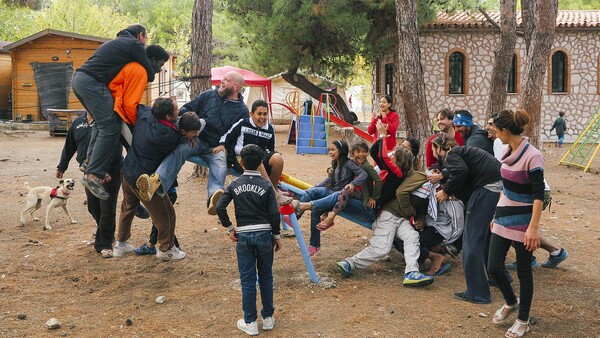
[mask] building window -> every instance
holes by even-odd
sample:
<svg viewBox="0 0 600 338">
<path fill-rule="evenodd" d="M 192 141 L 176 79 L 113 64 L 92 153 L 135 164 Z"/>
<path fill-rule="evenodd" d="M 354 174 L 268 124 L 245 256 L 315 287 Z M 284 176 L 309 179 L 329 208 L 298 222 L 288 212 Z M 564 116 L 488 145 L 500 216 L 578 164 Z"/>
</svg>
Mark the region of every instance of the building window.
<svg viewBox="0 0 600 338">
<path fill-rule="evenodd" d="M 512 59 L 511 68 L 509 72 L 509 76 L 507 86 L 507 93 L 511 93 L 512 94 L 517 93 L 517 80 L 518 76 L 517 69 L 517 58 L 516 54 L 514 54 Z"/>
<path fill-rule="evenodd" d="M 552 93 L 566 93 L 567 66 L 567 59 L 566 54 L 560 51 L 556 51 L 552 56 Z"/>
<path fill-rule="evenodd" d="M 449 51 L 446 57 L 446 95 L 468 95 L 468 62 L 465 51 L 461 49 L 454 49 Z"/>
<path fill-rule="evenodd" d="M 381 92 L 381 80 L 380 63 L 379 59 L 376 59 L 375 62 L 374 66 L 375 74 L 375 92 L 376 94 L 380 94 Z"/>
<path fill-rule="evenodd" d="M 393 81 L 394 69 L 393 64 L 386 64 L 385 67 L 385 94 L 388 95 L 393 98 L 393 92 L 394 94 L 393 85 Z"/>
</svg>

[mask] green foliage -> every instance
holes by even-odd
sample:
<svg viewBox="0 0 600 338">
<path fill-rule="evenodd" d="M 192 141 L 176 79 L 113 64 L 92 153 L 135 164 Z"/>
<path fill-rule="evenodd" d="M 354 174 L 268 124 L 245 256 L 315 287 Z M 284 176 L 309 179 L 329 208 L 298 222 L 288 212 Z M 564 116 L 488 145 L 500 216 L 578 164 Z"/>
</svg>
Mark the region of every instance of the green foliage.
<svg viewBox="0 0 600 338">
<path fill-rule="evenodd" d="M 600 0 L 559 0 L 558 5 L 558 10 L 600 10 Z"/>
</svg>

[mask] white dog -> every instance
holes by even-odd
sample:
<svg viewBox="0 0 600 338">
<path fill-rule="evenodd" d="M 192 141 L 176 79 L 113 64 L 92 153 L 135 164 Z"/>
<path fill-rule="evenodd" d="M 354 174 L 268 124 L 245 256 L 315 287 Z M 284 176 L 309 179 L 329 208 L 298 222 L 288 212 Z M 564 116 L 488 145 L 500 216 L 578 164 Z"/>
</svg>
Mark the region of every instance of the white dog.
<svg viewBox="0 0 600 338">
<path fill-rule="evenodd" d="M 46 216 L 45 222 L 43 230 L 50 230 L 52 229 L 49 224 L 49 219 L 50 211 L 54 208 L 61 206 L 70 219 L 72 224 L 76 224 L 77 222 L 71 215 L 68 209 L 68 199 L 74 188 L 75 182 L 73 179 L 64 179 L 59 181 L 59 185 L 55 188 L 43 186 L 31 188 L 27 182 L 24 183 L 29 192 L 26 196 L 26 207 L 21 213 L 21 223 L 23 226 L 26 222 L 24 216 L 29 214 L 35 221 L 39 221 L 39 218 L 35 217 L 33 213 L 41 208 L 42 202 L 47 203 Z"/>
</svg>

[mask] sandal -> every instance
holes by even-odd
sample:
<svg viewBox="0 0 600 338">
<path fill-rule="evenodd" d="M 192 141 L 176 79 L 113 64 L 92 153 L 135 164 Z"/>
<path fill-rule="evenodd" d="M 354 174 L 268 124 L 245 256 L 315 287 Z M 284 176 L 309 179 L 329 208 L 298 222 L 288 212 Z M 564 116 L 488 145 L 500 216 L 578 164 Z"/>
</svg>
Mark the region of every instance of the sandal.
<svg viewBox="0 0 600 338">
<path fill-rule="evenodd" d="M 506 338 L 519 338 L 524 336 L 530 329 L 529 321 L 523 322 L 519 320 L 516 320 L 512 326 L 507 331 L 505 335 Z"/>
<path fill-rule="evenodd" d="M 518 298 L 516 304 L 510 306 L 506 304 L 504 304 L 501 308 L 496 311 L 492 318 L 492 322 L 495 324 L 499 324 L 503 323 L 507 319 L 510 314 L 519 309 L 519 301 Z"/>
<path fill-rule="evenodd" d="M 278 194 L 276 197 L 277 202 L 279 206 L 282 206 L 293 202 L 293 198 L 286 196 L 282 194 Z"/>
<path fill-rule="evenodd" d="M 297 219 L 299 220 L 302 215 L 303 215 L 304 211 L 305 210 L 300 210 L 300 204 L 301 202 L 297 200 L 294 200 L 292 203 L 294 207 L 295 214 Z"/>
<path fill-rule="evenodd" d="M 327 224 L 322 221 L 318 224 L 317 224 L 316 228 L 321 231 L 324 231 L 334 226 L 335 224 L 336 223 L 332 222 L 328 224 Z"/>
<path fill-rule="evenodd" d="M 100 251 L 102 258 L 112 258 L 113 256 L 113 250 L 111 249 L 104 249 Z"/>
</svg>

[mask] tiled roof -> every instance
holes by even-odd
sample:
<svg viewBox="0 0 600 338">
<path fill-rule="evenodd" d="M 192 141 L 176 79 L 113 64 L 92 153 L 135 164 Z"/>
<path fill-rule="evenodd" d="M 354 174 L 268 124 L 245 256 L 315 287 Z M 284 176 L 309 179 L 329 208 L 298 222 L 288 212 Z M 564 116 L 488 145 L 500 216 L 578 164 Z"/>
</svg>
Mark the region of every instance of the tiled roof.
<svg viewBox="0 0 600 338">
<path fill-rule="evenodd" d="M 454 13 L 439 12 L 436 19 L 424 26 L 425 29 L 454 28 L 475 28 L 492 27 L 482 13 L 478 11 L 467 12 L 467 11 L 452 12 Z M 600 10 L 562 10 L 558 11 L 556 23 L 558 28 L 584 28 L 595 27 L 600 28 Z M 500 11 L 486 11 L 492 20 L 500 24 Z M 516 12 L 517 26 L 521 26 L 521 11 Z"/>
</svg>

